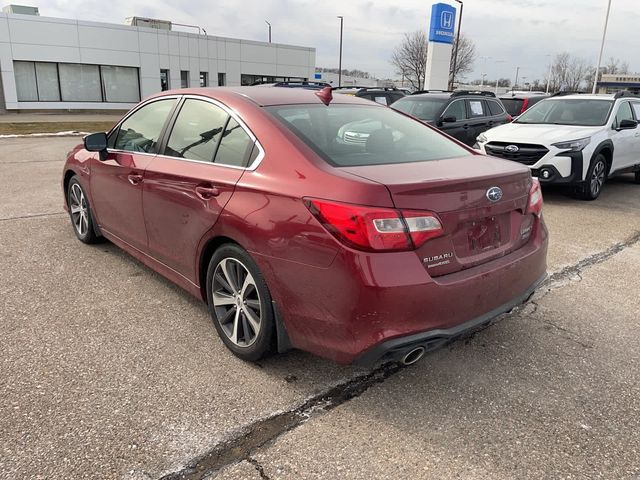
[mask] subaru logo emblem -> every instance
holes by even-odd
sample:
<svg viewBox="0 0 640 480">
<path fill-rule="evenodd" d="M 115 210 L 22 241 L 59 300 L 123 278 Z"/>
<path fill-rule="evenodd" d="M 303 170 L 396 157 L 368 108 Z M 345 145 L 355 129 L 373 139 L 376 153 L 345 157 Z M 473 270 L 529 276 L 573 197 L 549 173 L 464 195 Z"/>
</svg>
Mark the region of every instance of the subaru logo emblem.
<svg viewBox="0 0 640 480">
<path fill-rule="evenodd" d="M 492 202 L 496 202 L 500 200 L 502 198 L 503 194 L 502 190 L 498 187 L 492 187 L 486 191 L 486 198 Z"/>
<path fill-rule="evenodd" d="M 505 151 L 509 153 L 515 153 L 519 151 L 519 147 L 516 145 L 509 145 L 505 147 Z"/>
</svg>

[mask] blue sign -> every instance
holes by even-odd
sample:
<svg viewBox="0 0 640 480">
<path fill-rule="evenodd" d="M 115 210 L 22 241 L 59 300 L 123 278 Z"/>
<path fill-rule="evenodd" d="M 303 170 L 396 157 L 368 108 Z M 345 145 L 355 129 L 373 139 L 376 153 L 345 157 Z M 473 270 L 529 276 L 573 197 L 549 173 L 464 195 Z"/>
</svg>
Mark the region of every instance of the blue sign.
<svg viewBox="0 0 640 480">
<path fill-rule="evenodd" d="M 320 73 L 314 73 L 314 79 L 320 79 L 322 78 L 322 74 Z"/>
<path fill-rule="evenodd" d="M 456 20 L 456 8 L 448 4 L 442 3 L 437 3 L 432 6 L 428 40 L 434 42 L 453 44 L 454 40 L 454 35 Z"/>
</svg>

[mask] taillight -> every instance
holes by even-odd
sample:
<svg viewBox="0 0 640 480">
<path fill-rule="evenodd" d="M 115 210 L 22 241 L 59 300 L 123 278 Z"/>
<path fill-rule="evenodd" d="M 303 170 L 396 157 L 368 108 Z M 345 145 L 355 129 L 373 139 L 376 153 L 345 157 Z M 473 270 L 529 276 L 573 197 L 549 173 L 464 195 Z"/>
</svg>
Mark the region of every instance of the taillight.
<svg viewBox="0 0 640 480">
<path fill-rule="evenodd" d="M 426 211 L 403 211 L 387 208 L 378 208 L 313 199 L 305 199 L 305 204 L 311 212 L 326 229 L 339 240 L 351 247 L 361 250 L 370 251 L 392 251 L 411 250 L 420 246 L 430 239 L 442 235 L 443 231 L 440 221 L 434 213 Z"/>
<path fill-rule="evenodd" d="M 513 121 L 513 117 L 509 114 L 507 114 L 507 122 L 511 122 Z"/>
<path fill-rule="evenodd" d="M 524 113 L 528 107 L 529 101 L 528 97 L 527 99 L 526 97 L 523 102 L 523 103 L 520 114 Z"/>
<path fill-rule="evenodd" d="M 529 194 L 528 204 L 526 213 L 531 213 L 539 217 L 541 215 L 543 203 L 543 198 L 539 181 L 535 177 L 532 180 L 532 185 Z"/>
</svg>

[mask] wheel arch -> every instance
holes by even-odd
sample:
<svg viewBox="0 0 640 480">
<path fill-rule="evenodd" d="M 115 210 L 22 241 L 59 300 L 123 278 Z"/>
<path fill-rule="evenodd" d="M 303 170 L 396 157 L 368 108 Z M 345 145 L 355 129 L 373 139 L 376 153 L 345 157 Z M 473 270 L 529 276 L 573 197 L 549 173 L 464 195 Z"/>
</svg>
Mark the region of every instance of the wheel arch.
<svg viewBox="0 0 640 480">
<path fill-rule="evenodd" d="M 587 166 L 587 170 L 591 163 L 599 154 L 603 154 L 606 160 L 607 166 L 607 177 L 611 171 L 614 151 L 614 145 L 612 140 L 608 139 L 603 141 L 595 148 L 590 160 L 589 164 Z"/>
<path fill-rule="evenodd" d="M 63 184 L 64 198 L 65 204 L 68 208 L 68 196 L 67 194 L 71 178 L 77 174 L 73 169 L 69 168 L 64 172 L 63 180 Z"/>
</svg>

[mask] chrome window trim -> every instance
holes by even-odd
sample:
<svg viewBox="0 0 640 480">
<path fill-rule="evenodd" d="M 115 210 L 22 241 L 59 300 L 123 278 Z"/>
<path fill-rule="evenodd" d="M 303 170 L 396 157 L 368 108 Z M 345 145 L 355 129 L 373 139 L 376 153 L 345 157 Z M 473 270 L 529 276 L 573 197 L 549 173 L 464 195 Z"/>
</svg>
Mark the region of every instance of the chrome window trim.
<svg viewBox="0 0 640 480">
<path fill-rule="evenodd" d="M 249 165 L 245 167 L 188 159 L 153 153 L 128 151 L 116 149 L 106 149 L 110 153 L 119 153 L 144 155 L 176 160 L 177 161 L 184 161 L 242 170 L 253 171 L 259 166 L 265 156 L 265 151 L 260 142 L 243 120 L 237 114 L 234 110 L 217 100 L 209 97 L 191 94 L 184 95 L 171 95 L 155 97 L 138 105 L 117 123 L 109 132 L 109 134 L 115 130 L 132 115 L 141 108 L 156 101 L 168 99 L 194 99 L 208 102 L 215 105 L 223 110 L 240 125 L 243 130 L 249 137 L 257 148 L 259 152 L 254 161 Z"/>
</svg>

